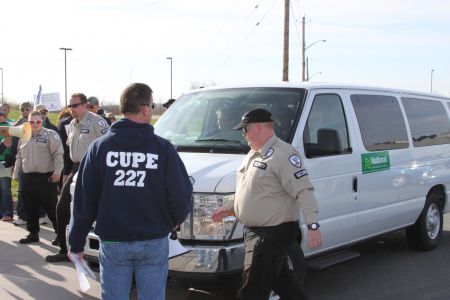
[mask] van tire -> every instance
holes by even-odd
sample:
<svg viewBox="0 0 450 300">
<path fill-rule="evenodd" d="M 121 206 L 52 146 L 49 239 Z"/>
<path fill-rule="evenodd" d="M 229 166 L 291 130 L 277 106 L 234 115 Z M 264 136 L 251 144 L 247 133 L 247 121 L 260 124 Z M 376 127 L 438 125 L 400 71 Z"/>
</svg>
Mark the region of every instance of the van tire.
<svg viewBox="0 0 450 300">
<path fill-rule="evenodd" d="M 435 249 L 439 243 L 442 234 L 443 220 L 442 203 L 440 194 L 435 191 L 431 191 L 427 196 L 425 205 L 420 215 L 415 224 L 406 230 L 408 241 L 410 243 L 411 247 L 418 250 L 427 251 Z"/>
</svg>

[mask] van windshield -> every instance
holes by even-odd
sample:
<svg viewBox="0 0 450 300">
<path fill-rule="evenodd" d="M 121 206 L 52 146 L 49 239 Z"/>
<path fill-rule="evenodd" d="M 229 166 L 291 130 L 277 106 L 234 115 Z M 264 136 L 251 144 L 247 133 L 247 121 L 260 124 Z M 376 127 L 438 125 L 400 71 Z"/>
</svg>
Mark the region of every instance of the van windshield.
<svg viewBox="0 0 450 300">
<path fill-rule="evenodd" d="M 237 125 L 245 112 L 257 107 L 261 107 L 271 112 L 273 117 L 277 136 L 288 143 L 292 141 L 298 117 L 301 112 L 306 93 L 305 89 L 285 88 L 235 88 L 227 89 L 201 90 L 181 96 L 160 118 L 155 125 L 155 133 L 169 140 L 176 146 L 178 151 L 195 152 L 236 153 L 246 153 L 250 149 L 240 130 L 232 130 Z"/>
</svg>

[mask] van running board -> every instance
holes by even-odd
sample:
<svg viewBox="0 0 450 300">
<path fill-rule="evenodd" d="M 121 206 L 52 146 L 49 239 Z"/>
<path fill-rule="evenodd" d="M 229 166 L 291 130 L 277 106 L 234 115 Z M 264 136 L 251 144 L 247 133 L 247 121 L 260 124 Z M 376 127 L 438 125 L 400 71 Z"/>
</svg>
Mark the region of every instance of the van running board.
<svg viewBox="0 0 450 300">
<path fill-rule="evenodd" d="M 326 268 L 349 260 L 354 259 L 360 256 L 360 253 L 346 249 L 339 251 L 307 260 L 307 265 L 308 269 L 315 270 L 322 270 Z"/>
</svg>

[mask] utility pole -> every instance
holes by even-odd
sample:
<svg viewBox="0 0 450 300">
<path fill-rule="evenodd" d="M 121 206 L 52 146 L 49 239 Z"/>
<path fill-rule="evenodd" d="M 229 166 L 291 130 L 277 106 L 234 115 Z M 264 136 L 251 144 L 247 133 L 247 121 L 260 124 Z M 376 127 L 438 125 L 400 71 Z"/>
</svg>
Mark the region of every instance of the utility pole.
<svg viewBox="0 0 450 300">
<path fill-rule="evenodd" d="M 173 58 L 171 57 L 166 57 L 166 59 L 170 60 L 170 99 L 172 99 L 172 64 Z"/>
<path fill-rule="evenodd" d="M 305 16 L 303 16 L 302 19 L 302 81 L 305 81 L 305 53 L 306 49 L 305 38 Z"/>
<path fill-rule="evenodd" d="M 284 31 L 284 37 L 283 58 L 283 71 L 282 80 L 284 81 L 288 81 L 289 65 L 289 0 L 285 0 Z"/>
<path fill-rule="evenodd" d="M 66 52 L 72 50 L 72 48 L 68 48 L 62 47 L 58 49 L 65 51 L 64 52 L 64 64 L 65 82 L 65 107 L 67 107 L 67 67 Z"/>
<path fill-rule="evenodd" d="M 3 103 L 3 83 L 4 85 L 3 80 L 3 68 L 0 68 L 1 72 L 1 82 L 2 86 L 1 93 L 1 103 Z"/>
<path fill-rule="evenodd" d="M 433 74 L 435 70 L 433 68 L 431 71 L 431 77 L 430 90 L 431 94 L 433 91 Z"/>
</svg>

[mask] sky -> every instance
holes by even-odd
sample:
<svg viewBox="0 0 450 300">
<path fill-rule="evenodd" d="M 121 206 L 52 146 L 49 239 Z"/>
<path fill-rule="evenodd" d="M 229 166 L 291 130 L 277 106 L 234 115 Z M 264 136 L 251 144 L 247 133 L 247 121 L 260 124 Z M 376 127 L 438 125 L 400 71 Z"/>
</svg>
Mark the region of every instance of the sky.
<svg viewBox="0 0 450 300">
<path fill-rule="evenodd" d="M 264 83 L 279 83 L 282 79 L 284 0 L 39 0 L 0 1 L 0 66 L 3 70 L 3 96 L 5 101 L 12 102 L 32 101 L 41 84 L 43 93 L 59 92 L 63 106 L 65 101 L 65 79 L 64 52 L 58 48 L 64 47 L 74 49 L 66 52 L 67 64 L 67 93 L 83 92 L 88 96 L 97 96 L 103 104 L 118 104 L 122 90 L 131 82 L 145 82 L 153 89 L 155 102 L 164 102 L 171 97 L 176 98 L 194 86 Z M 301 48 L 302 16 L 306 19 L 305 31 L 306 47 L 321 39 L 306 51 L 311 81 L 337 83 L 352 83 L 429 92 L 432 88 L 434 93 L 450 96 L 450 0 L 291 0 L 290 19 L 290 42 L 289 81 L 295 83 L 301 82 Z M 172 90 L 171 85 L 171 61 L 172 65 Z"/>
</svg>

